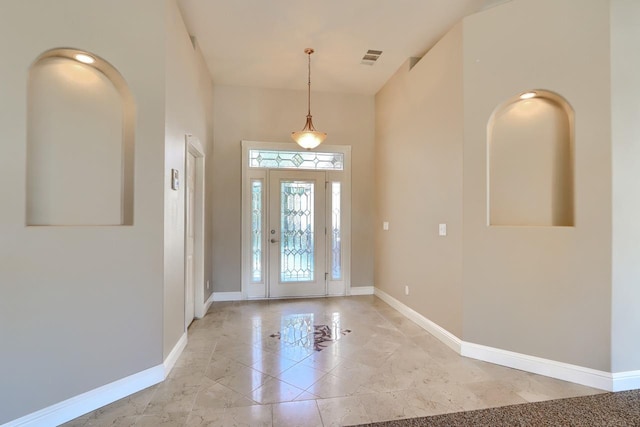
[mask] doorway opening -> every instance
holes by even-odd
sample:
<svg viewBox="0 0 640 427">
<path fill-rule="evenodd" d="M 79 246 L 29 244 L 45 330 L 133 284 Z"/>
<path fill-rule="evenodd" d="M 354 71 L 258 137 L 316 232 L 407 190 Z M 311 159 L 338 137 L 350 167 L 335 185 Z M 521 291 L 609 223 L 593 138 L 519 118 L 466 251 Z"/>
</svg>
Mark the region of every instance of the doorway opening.
<svg viewBox="0 0 640 427">
<path fill-rule="evenodd" d="M 203 318 L 205 313 L 204 294 L 204 250 L 205 184 L 205 155 L 199 139 L 190 135 L 186 135 L 185 142 L 185 251 L 185 331 L 195 318 Z"/>
<path fill-rule="evenodd" d="M 350 291 L 350 204 L 351 200 L 350 173 L 350 147 L 324 145 L 315 150 L 302 150 L 289 143 L 270 143 L 243 141 L 242 240 L 242 297 L 248 299 L 303 297 L 315 297 L 335 295 L 348 295 Z"/>
</svg>

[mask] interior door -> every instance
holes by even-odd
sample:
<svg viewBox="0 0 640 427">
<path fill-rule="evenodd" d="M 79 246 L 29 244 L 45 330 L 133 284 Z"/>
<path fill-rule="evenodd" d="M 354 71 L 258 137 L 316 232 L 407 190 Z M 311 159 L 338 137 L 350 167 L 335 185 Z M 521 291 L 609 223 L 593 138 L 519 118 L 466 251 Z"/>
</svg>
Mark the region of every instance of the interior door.
<svg viewBox="0 0 640 427">
<path fill-rule="evenodd" d="M 325 257 L 325 172 L 271 170 L 269 178 L 269 226 L 268 230 L 269 260 L 269 283 L 268 287 L 269 297 L 326 296 Z"/>
<path fill-rule="evenodd" d="M 186 198 L 185 215 L 186 221 L 185 228 L 186 232 L 185 241 L 185 327 L 189 327 L 195 316 L 195 266 L 194 262 L 195 242 L 195 210 L 196 178 L 196 160 L 194 155 L 187 151 L 186 177 Z"/>
</svg>

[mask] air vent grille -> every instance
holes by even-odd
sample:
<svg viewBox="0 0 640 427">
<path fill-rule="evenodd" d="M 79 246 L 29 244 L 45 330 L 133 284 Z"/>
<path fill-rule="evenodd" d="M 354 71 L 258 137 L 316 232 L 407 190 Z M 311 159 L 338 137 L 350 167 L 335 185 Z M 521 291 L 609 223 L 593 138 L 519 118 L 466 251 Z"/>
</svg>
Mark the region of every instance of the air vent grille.
<svg viewBox="0 0 640 427">
<path fill-rule="evenodd" d="M 363 57 L 362 56 L 361 64 L 371 66 L 375 64 L 375 63 L 383 53 L 381 50 L 375 50 L 369 49 Z"/>
</svg>

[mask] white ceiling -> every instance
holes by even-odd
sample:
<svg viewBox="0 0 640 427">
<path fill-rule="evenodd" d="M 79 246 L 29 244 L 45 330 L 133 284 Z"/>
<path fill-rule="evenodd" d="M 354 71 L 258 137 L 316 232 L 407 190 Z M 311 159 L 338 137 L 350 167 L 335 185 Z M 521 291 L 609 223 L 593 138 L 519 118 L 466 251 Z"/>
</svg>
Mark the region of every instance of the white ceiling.
<svg viewBox="0 0 640 427">
<path fill-rule="evenodd" d="M 312 56 L 311 74 L 312 90 L 345 93 L 375 94 L 407 58 L 422 56 L 454 25 L 464 17 L 505 0 L 178 0 L 189 33 L 196 38 L 210 70 L 215 84 L 290 89 L 306 89 L 307 77 L 307 59 L 304 49 L 311 46 L 316 52 Z M 384 52 L 374 66 L 362 65 L 361 59 L 368 49 L 379 50 Z"/>
</svg>

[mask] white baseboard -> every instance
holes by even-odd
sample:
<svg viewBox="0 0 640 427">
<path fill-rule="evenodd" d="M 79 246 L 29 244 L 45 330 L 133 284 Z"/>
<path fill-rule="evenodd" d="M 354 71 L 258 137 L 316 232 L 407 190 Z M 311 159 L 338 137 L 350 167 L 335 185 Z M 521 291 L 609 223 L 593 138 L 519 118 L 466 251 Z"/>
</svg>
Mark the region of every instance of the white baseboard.
<svg viewBox="0 0 640 427">
<path fill-rule="evenodd" d="M 618 391 L 624 391 L 629 390 L 640 389 L 640 370 L 633 371 L 629 371 L 611 374 L 612 378 L 612 387 L 611 391 L 617 392 Z"/>
<path fill-rule="evenodd" d="M 476 344 L 463 341 L 438 325 L 378 288 L 374 288 L 374 294 L 458 353 L 463 356 L 533 373 L 609 391 L 622 391 L 636 389 L 640 389 L 640 370 L 615 373 L 607 372 L 561 362 Z"/>
<path fill-rule="evenodd" d="M 213 292 L 212 295 L 212 301 L 216 302 L 231 301 L 240 301 L 243 299 L 242 294 L 242 292 Z"/>
<path fill-rule="evenodd" d="M 187 337 L 187 333 L 185 332 L 178 341 L 163 363 L 164 371 L 164 379 L 168 376 L 186 346 L 188 341 Z"/>
<path fill-rule="evenodd" d="M 354 296 L 361 295 L 373 295 L 374 293 L 374 286 L 355 286 L 350 288 L 350 295 Z"/>
<path fill-rule="evenodd" d="M 185 332 L 181 337 L 163 363 L 159 365 L 76 396 L 2 425 L 1 427 L 37 427 L 58 425 L 64 423 L 128 396 L 163 381 L 171 371 L 187 344 L 187 335 Z"/>
<path fill-rule="evenodd" d="M 613 386 L 612 378 L 612 374 L 607 372 L 533 356 L 485 346 L 467 342 L 463 342 L 461 354 L 464 356 L 508 367 L 588 386 L 604 390 L 612 391 Z"/>
<path fill-rule="evenodd" d="M 197 319 L 201 319 L 205 317 L 213 301 L 213 293 L 212 293 L 207 300 L 201 306 L 199 310 L 197 309 L 195 314 Z"/>
<path fill-rule="evenodd" d="M 461 353 L 461 345 L 462 341 L 457 337 L 445 329 L 433 322 L 383 291 L 378 288 L 374 288 L 374 294 L 411 320 L 433 335 L 446 345 L 458 353 Z"/>
<path fill-rule="evenodd" d="M 0 427 L 34 427 L 55 426 L 66 422 L 137 392 L 156 384 L 164 380 L 164 365 L 158 365 L 143 371 L 105 385 L 66 400 L 4 424 Z"/>
</svg>

